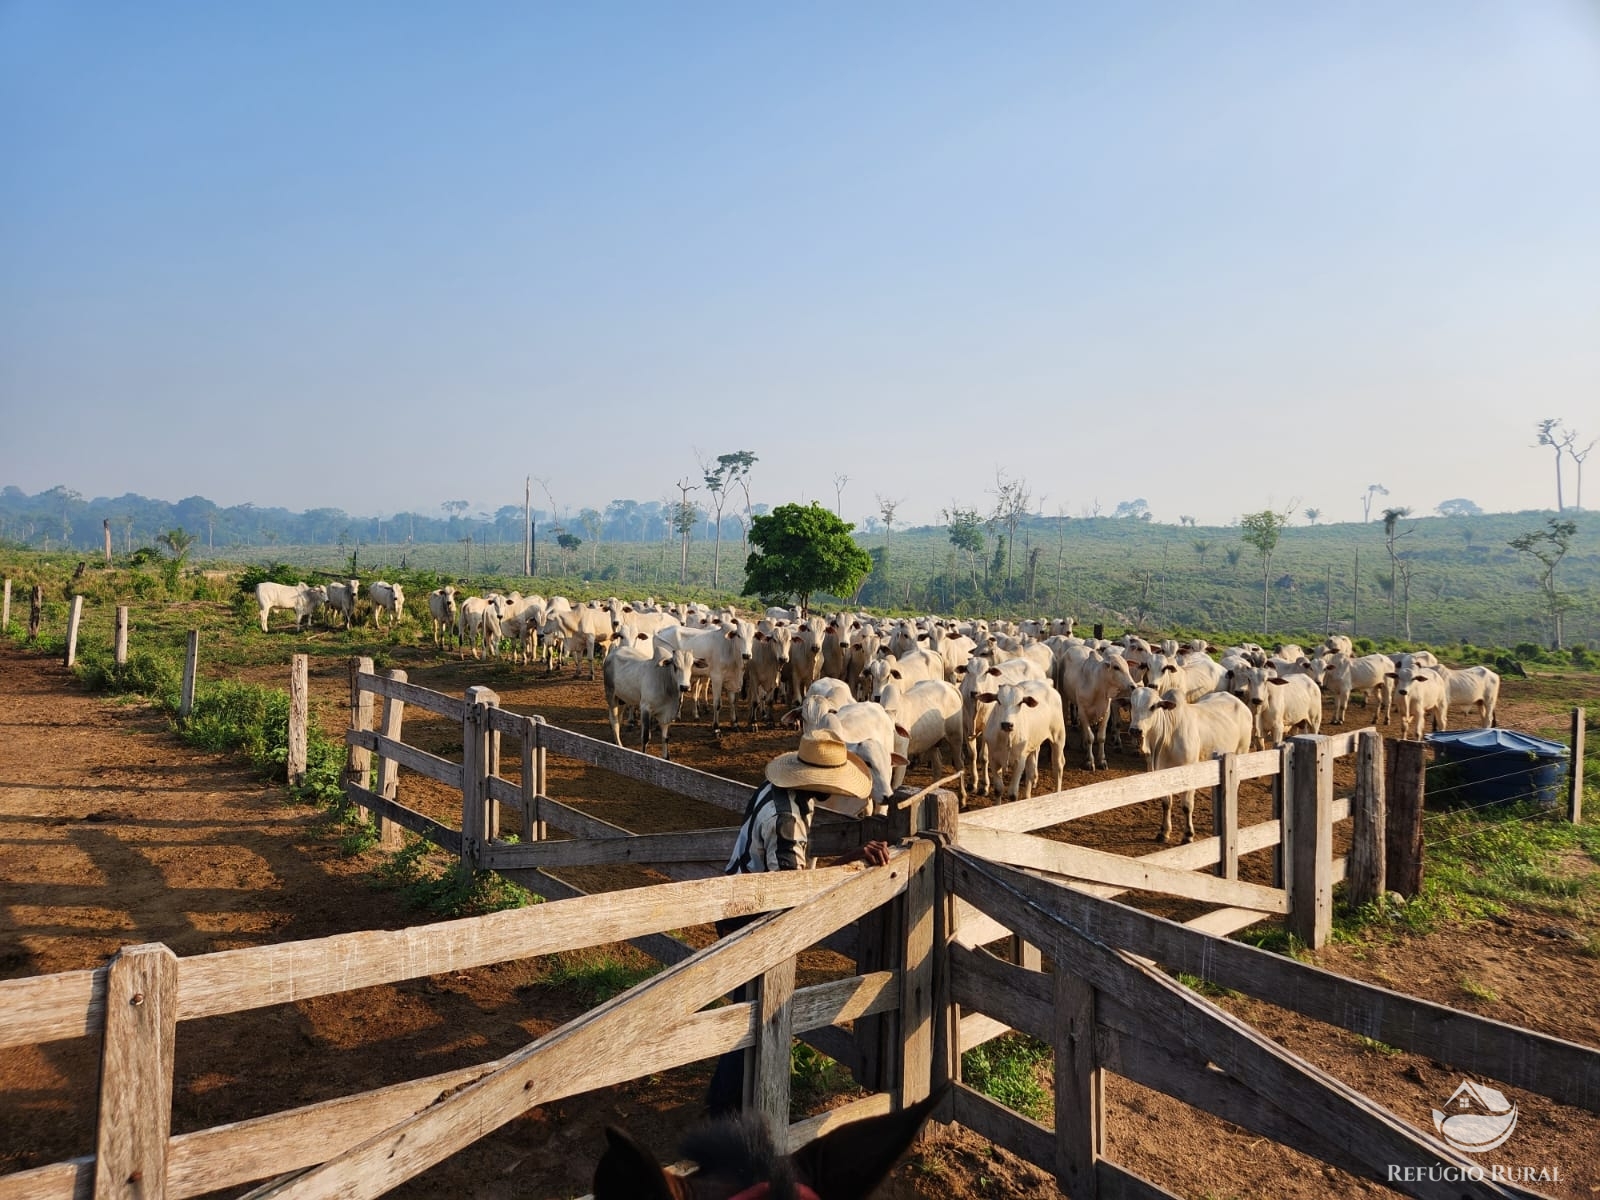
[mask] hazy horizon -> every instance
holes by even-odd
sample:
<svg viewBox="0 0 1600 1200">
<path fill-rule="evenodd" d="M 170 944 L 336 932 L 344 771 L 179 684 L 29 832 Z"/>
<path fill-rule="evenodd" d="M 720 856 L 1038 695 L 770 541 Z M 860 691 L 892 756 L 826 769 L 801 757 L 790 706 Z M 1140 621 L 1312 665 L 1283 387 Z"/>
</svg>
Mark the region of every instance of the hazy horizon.
<svg viewBox="0 0 1600 1200">
<path fill-rule="evenodd" d="M 835 502 L 834 476 L 848 475 L 842 514 L 859 524 L 881 494 L 903 500 L 897 524 L 929 524 L 950 503 L 986 508 L 997 468 L 1027 479 L 1045 516 L 1143 497 L 1160 520 L 1218 524 L 1268 506 L 1320 507 L 1324 522 L 1358 519 L 1369 482 L 1420 513 L 1456 496 L 1498 512 L 1555 507 L 1550 451 L 1532 445 L 1540 417 L 1600 432 L 1600 9 L 1579 0 L 1437 3 L 1313 10 L 1139 4 L 1111 12 L 1058 6 L 684 10 L 275 6 L 269 9 L 19 3 L 0 9 L 0 138 L 7 203 L 0 221 L 0 473 L 20 485 L 377 514 L 463 497 L 477 510 L 521 503 L 525 475 L 546 479 L 558 509 L 666 497 L 717 453 L 755 451 L 754 500 Z"/>
</svg>

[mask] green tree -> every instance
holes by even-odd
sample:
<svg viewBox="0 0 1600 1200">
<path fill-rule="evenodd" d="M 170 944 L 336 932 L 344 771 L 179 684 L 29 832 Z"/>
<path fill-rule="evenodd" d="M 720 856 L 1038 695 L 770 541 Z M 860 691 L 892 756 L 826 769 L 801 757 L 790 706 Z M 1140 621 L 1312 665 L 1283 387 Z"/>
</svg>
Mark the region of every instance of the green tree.
<svg viewBox="0 0 1600 1200">
<path fill-rule="evenodd" d="M 814 502 L 808 505 L 788 504 L 778 506 L 768 514 L 752 517 L 749 539 L 754 548 L 746 561 L 746 576 L 742 595 L 759 595 L 771 603 L 797 599 L 804 613 L 809 614 L 809 599 L 816 591 L 849 596 L 872 568 L 871 556 L 850 537 L 854 527 Z"/>
<path fill-rule="evenodd" d="M 186 556 L 196 539 L 196 535 L 187 532 L 180 526 L 167 531 L 158 536 L 157 541 L 169 550 L 175 560 L 181 562 Z"/>
<path fill-rule="evenodd" d="M 984 539 L 981 520 L 976 510 L 953 506 L 944 510 L 942 514 L 948 527 L 950 542 L 955 549 L 965 554 L 973 584 L 977 585 L 976 564 L 977 557 L 984 550 Z"/>
<path fill-rule="evenodd" d="M 1527 532 L 1507 542 L 1510 547 L 1539 561 L 1544 569 L 1538 580 L 1550 614 L 1554 649 L 1563 649 L 1562 615 L 1568 600 L 1559 590 L 1556 577 L 1557 569 L 1569 550 L 1578 525 L 1572 521 L 1549 517 L 1546 529 Z"/>
<path fill-rule="evenodd" d="M 1263 577 L 1263 636 L 1269 632 L 1270 574 L 1272 557 L 1280 538 L 1282 530 L 1288 525 L 1288 513 L 1280 513 L 1269 509 L 1242 515 L 1239 521 L 1242 540 L 1257 550 L 1262 563 Z"/>
<path fill-rule="evenodd" d="M 1200 565 L 1202 569 L 1204 568 L 1206 556 L 1213 546 L 1213 541 L 1210 539 L 1196 539 L 1191 542 L 1191 546 L 1198 556 Z"/>
</svg>

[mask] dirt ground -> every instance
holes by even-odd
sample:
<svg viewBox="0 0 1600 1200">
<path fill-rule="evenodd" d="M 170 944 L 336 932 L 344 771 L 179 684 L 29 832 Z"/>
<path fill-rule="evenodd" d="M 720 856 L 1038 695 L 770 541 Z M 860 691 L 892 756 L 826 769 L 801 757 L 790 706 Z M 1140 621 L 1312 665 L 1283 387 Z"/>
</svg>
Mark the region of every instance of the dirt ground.
<svg viewBox="0 0 1600 1200">
<path fill-rule="evenodd" d="M 313 811 L 232 761 L 185 748 L 148 706 L 87 697 L 61 667 L 0 644 L 0 916 L 0 978 L 98 966 L 122 944 L 162 941 L 183 955 L 425 921 L 367 882 L 371 860 L 344 857 Z M 173 1132 L 186 1132 L 484 1061 L 511 1051 L 581 1012 L 583 1006 L 558 988 L 540 986 L 538 963 L 513 963 L 181 1025 L 177 1045 Z M 1547 915 L 1513 913 L 1504 922 L 1398 942 L 1331 946 L 1318 961 L 1355 976 L 1588 1044 L 1600 1046 L 1600 966 Z M 625 1124 L 665 1156 L 698 1112 L 708 1070 L 704 1065 L 581 1096 L 519 1117 L 400 1190 L 402 1196 L 569 1197 L 586 1192 L 605 1123 Z M 1108 1154 L 1185 1197 L 1350 1196 L 1382 1190 L 1113 1076 L 1109 1083 Z M 93 1151 L 97 1044 L 81 1039 L 0 1052 L 0 1169 L 14 1171 Z M 1267 1033 L 1431 1133 L 1430 1108 L 1448 1097 L 1458 1080 L 1428 1060 L 1365 1045 L 1350 1034 L 1237 997 L 1222 1001 Z M 416 682 L 455 695 L 474 682 L 495 687 L 504 705 L 595 736 L 606 736 L 598 683 L 399 648 L 394 659 Z M 1052 1194 L 1048 1177 L 967 1132 L 940 1131 L 897 1172 L 885 1195 L 953 1199 Z M 1510 1092 L 1523 1116 L 1500 1162 L 1560 1166 L 1561 1183 L 1539 1186 L 1556 1197 L 1600 1194 L 1600 1120 L 1530 1094 Z M 729 825 L 728 813 L 552 758 L 551 793 L 638 832 Z M 706 720 L 674 729 L 674 758 L 752 783 L 769 756 L 792 745 L 792 734 L 737 731 L 714 743 Z M 1058 836 L 1132 855 L 1151 849 L 1160 811 L 1141 805 L 1078 822 Z M 1508 681 L 1501 722 L 1548 734 L 1557 718 L 1545 690 Z M 332 729 L 347 685 L 338 660 L 313 658 L 313 691 Z M 444 790 L 406 773 L 400 794 L 407 803 L 454 825 L 460 812 Z M 459 758 L 459 730 L 408 710 L 407 741 Z M 1266 788 L 1247 784 L 1240 807 L 1250 821 L 1268 816 Z M 1462 992 L 1463 977 L 1483 982 L 1499 999 L 1483 1002 Z M 636 880 L 572 873 L 582 887 L 613 887 Z M 802 965 L 814 977 L 831 970 L 822 956 Z M 1245 876 L 1263 877 L 1266 856 L 1253 856 Z M 245 672 L 281 687 L 285 671 Z M 1203 797 L 1194 817 L 1203 834 L 1211 819 Z M 1124 774 L 1141 766 L 1126 754 L 1112 764 Z M 1067 786 L 1090 781 L 1089 773 L 1068 769 Z"/>
</svg>

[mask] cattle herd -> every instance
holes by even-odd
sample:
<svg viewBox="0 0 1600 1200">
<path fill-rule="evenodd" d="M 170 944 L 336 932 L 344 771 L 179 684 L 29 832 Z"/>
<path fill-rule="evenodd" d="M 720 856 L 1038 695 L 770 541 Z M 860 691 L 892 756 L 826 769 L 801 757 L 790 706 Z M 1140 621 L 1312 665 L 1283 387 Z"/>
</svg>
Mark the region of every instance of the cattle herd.
<svg viewBox="0 0 1600 1200">
<path fill-rule="evenodd" d="M 1079 638 L 1072 619 L 1004 621 L 880 617 L 846 612 L 824 617 L 773 607 L 760 616 L 688 603 L 571 601 L 517 593 L 469 596 L 448 585 L 426 597 L 435 644 L 530 664 L 540 658 L 552 674 L 565 657 L 594 679 L 599 654 L 608 722 L 620 746 L 624 721 L 637 722 L 641 751 L 656 730 L 666 757 L 671 727 L 687 700 L 698 720 L 702 701 L 710 702 L 713 737 L 721 734 L 723 700 L 736 727 L 741 701 L 751 730 L 761 721 L 835 731 L 865 763 L 873 780 L 871 807 L 885 807 L 913 761 L 929 761 L 936 777 L 952 768 L 963 800 L 970 790 L 1011 799 L 1031 796 L 1045 746 L 1057 791 L 1062 787 L 1069 719 L 1080 732 L 1084 768 L 1105 769 L 1108 736 L 1122 746 L 1124 730 L 1152 770 L 1199 762 L 1221 753 L 1274 747 L 1299 728 L 1319 733 L 1327 695 L 1333 724 L 1344 723 L 1352 696 L 1360 694 L 1380 725 L 1390 723 L 1398 698 L 1402 738 L 1420 738 L 1428 722 L 1445 730 L 1451 708 L 1471 709 L 1486 728 L 1494 723 L 1500 680 L 1488 667 L 1451 669 L 1429 652 L 1357 655 L 1349 638 L 1334 635 L 1310 651 L 1288 644 L 1269 651 L 1251 642 L 1216 651 L 1202 640 L 1149 640 L 1130 634 L 1113 641 Z M 256 588 L 262 630 L 274 608 L 294 612 L 297 631 L 319 608 L 349 626 L 361 588 L 351 580 L 315 586 L 262 583 Z M 366 589 L 375 625 L 404 618 L 402 587 L 378 580 Z M 1183 797 L 1184 841 L 1193 840 L 1192 791 Z M 1159 840 L 1171 837 L 1172 797 L 1168 797 Z"/>
</svg>

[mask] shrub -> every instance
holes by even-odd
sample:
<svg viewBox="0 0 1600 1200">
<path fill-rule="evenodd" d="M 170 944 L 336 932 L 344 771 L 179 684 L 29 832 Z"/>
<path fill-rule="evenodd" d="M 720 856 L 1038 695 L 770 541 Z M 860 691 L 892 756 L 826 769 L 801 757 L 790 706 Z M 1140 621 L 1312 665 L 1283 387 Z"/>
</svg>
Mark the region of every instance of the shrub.
<svg viewBox="0 0 1600 1200">
<path fill-rule="evenodd" d="M 238 585 L 238 592 L 253 599 L 258 584 L 262 582 L 274 582 L 286 585 L 293 585 L 300 582 L 304 572 L 302 568 L 276 561 L 271 563 L 251 565 L 242 573 Z"/>
</svg>

